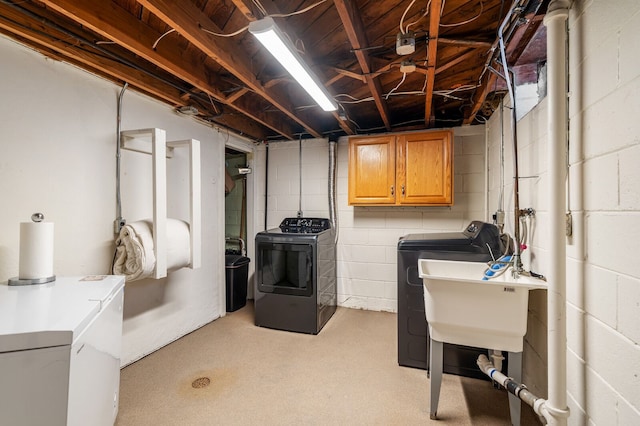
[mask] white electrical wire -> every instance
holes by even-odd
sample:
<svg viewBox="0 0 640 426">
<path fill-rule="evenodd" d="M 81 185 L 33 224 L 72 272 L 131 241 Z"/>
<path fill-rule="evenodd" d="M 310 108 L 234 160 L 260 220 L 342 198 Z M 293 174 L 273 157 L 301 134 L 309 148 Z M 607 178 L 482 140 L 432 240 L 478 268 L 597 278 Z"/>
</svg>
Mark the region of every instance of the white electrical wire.
<svg viewBox="0 0 640 426">
<path fill-rule="evenodd" d="M 314 8 L 327 1 L 328 0 L 322 0 L 306 8 L 299 11 L 294 12 L 286 14 L 276 14 L 268 15 L 272 17 L 277 17 L 279 18 L 293 16 L 295 15 L 304 13 Z"/>
<path fill-rule="evenodd" d="M 471 22 L 479 18 L 483 12 L 483 0 L 480 0 L 480 9 L 479 13 L 475 16 L 467 20 L 461 22 L 448 24 L 444 24 L 440 23 L 439 25 L 442 27 L 454 27 L 463 25 Z M 443 5 L 444 7 L 444 3 L 447 0 L 443 1 Z"/>
<path fill-rule="evenodd" d="M 399 88 L 405 80 L 406 78 L 407 73 L 403 73 L 403 76 L 401 80 L 396 87 L 394 87 L 391 91 L 386 94 L 385 99 L 386 100 L 388 100 L 389 96 Z"/>
<path fill-rule="evenodd" d="M 409 27 L 416 24 L 417 23 L 423 18 L 429 14 L 430 8 L 431 0 L 429 0 L 425 8 L 425 13 L 419 18 L 415 21 L 406 25 L 405 28 L 405 33 L 409 31 Z"/>
<path fill-rule="evenodd" d="M 416 0 L 412 0 L 412 1 L 405 10 L 400 20 L 399 27 L 401 33 L 405 35 L 406 31 L 403 27 L 403 23 L 404 19 L 408 12 L 411 7 L 412 7 Z"/>
<path fill-rule="evenodd" d="M 220 37 L 232 37 L 237 35 L 247 30 L 249 26 L 246 26 L 232 33 L 227 34 L 214 32 L 205 28 L 201 25 L 199 24 L 200 29 L 205 32 L 212 35 Z"/>
<path fill-rule="evenodd" d="M 253 0 L 254 5 L 256 6 L 263 15 L 264 16 L 268 15 L 266 10 L 259 1 L 260 0 Z"/>
<path fill-rule="evenodd" d="M 172 28 L 164 33 L 156 40 L 152 46 L 152 49 L 155 50 L 160 40 L 170 33 L 175 32 L 175 29 Z"/>
<path fill-rule="evenodd" d="M 258 1 L 254 0 L 254 3 L 259 10 L 266 16 L 281 18 L 295 15 L 304 13 L 327 1 L 328 0 L 322 0 L 304 9 L 286 14 L 277 14 L 269 15 L 264 8 Z M 205 28 L 199 24 L 200 29 L 205 32 L 212 35 L 220 37 L 232 37 L 237 35 L 247 30 L 249 26 L 246 26 L 232 33 L 227 34 L 223 33 L 219 33 L 209 30 Z"/>
</svg>

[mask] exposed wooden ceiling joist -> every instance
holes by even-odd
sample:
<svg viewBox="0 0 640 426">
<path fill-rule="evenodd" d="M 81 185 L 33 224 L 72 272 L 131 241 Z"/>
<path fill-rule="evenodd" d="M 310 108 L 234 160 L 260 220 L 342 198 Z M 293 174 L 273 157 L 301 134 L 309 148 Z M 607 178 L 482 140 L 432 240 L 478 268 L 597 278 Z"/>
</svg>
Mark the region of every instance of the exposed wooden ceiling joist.
<svg viewBox="0 0 640 426">
<path fill-rule="evenodd" d="M 508 42 L 506 48 L 506 56 L 509 67 L 515 64 L 515 63 L 536 33 L 542 21 L 543 16 L 532 12 L 531 14 L 515 21 L 517 26 L 515 29 L 511 38 Z M 497 74 L 486 69 L 480 82 L 480 86 L 476 91 L 472 99 L 472 106 L 465 115 L 463 124 L 472 124 L 486 99 L 488 94 L 492 92 L 497 82 Z M 493 50 L 498 49 L 499 40 L 497 37 L 493 44 L 494 48 L 489 52 L 493 55 Z M 494 64 L 488 63 L 489 66 L 495 67 L 502 72 L 502 66 L 498 63 Z"/>
<path fill-rule="evenodd" d="M 379 80 L 371 76 L 371 72 L 370 59 L 366 50 L 369 46 L 363 26 L 362 19 L 352 1 L 348 0 L 334 0 L 334 3 L 345 29 L 347 36 L 361 68 L 377 109 L 388 132 L 391 130 L 388 107 L 386 102 L 382 97 L 382 88 Z"/>
<path fill-rule="evenodd" d="M 43 3 L 60 13 L 81 23 L 107 39 L 115 42 L 157 66 L 179 77 L 208 94 L 218 101 L 228 105 L 274 131 L 288 138 L 292 138 L 293 130 L 284 124 L 262 114 L 256 110 L 242 110 L 226 101 L 226 96 L 218 89 L 219 85 L 213 77 L 207 74 L 202 66 L 202 60 L 178 46 L 176 39 L 166 36 L 157 47 L 153 49 L 154 42 L 162 35 L 148 27 L 142 26 L 136 18 L 112 2 L 95 2 L 91 0 L 44 0 Z"/>
<path fill-rule="evenodd" d="M 428 57 L 427 62 L 428 66 L 427 71 L 427 82 L 425 92 L 425 125 L 428 127 L 433 127 L 434 119 L 432 115 L 432 106 L 435 76 L 438 41 L 439 30 L 441 9 L 442 9 L 442 0 L 432 0 L 431 3 L 429 13 L 429 32 L 428 51 L 427 53 Z"/>
<path fill-rule="evenodd" d="M 309 133 L 315 137 L 321 137 L 321 133 L 307 120 L 300 117 L 294 110 L 294 105 L 279 92 L 264 88 L 250 70 L 247 58 L 233 53 L 238 48 L 232 40 L 224 37 L 217 37 L 202 31 L 201 26 L 215 32 L 222 33 L 221 29 L 206 15 L 192 3 L 188 2 L 177 3 L 170 0 L 138 0 L 138 2 L 177 31 L 191 43 L 230 72 L 254 92 L 258 94 L 301 126 Z M 291 135 L 286 135 L 291 139 Z"/>
<path fill-rule="evenodd" d="M 253 21 L 257 20 L 256 16 L 259 13 L 252 11 L 255 5 L 252 1 L 251 4 L 247 4 L 242 0 L 233 0 L 234 5 L 241 10 L 249 21 Z M 272 0 L 262 0 L 261 5 L 269 15 L 284 15 L 278 7 Z M 351 135 L 355 133 L 347 122 L 341 119 L 338 112 L 333 111 L 331 114 L 342 129 L 346 134 Z M 293 40 L 298 40 L 299 38 L 293 30 L 287 27 L 286 32 Z M 271 86 L 268 83 L 264 85 L 267 88 Z M 321 84 L 323 83 L 319 82 L 317 83 Z"/>
<path fill-rule="evenodd" d="M 121 85 L 126 81 L 130 88 L 175 107 L 190 106 L 197 108 L 199 119 L 226 127 L 257 140 L 371 133 L 472 124 L 479 110 L 487 118 L 493 111 L 492 107 L 505 93 L 496 52 L 498 27 L 510 9 L 503 0 L 436 0 L 417 2 L 342 0 L 327 1 L 235 0 L 30 0 L 0 3 L 0 31 L 53 59 L 65 61 Z M 247 23 L 273 15 L 309 65 L 333 92 L 344 96 L 340 112 L 325 113 L 319 109 L 273 58 L 246 30 Z M 517 0 L 516 18 L 505 33 L 508 62 L 520 84 L 525 72 L 528 83 L 537 81 L 538 69 L 546 54 L 543 31 L 536 31 L 550 0 Z M 416 51 L 408 55 L 400 55 L 396 46 L 397 29 L 414 31 Z M 408 60 L 416 64 L 415 73 L 406 72 L 398 81 L 398 70 L 407 71 Z M 205 29 L 222 34 L 239 31 L 233 38 L 209 34 Z M 387 99 L 389 89 L 397 96 Z"/>
</svg>

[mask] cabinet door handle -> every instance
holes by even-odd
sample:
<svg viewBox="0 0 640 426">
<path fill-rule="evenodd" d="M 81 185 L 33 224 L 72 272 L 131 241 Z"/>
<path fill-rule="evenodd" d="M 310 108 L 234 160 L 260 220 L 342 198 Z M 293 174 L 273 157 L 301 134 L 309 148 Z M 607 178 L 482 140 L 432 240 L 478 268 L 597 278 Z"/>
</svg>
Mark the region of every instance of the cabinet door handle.
<svg viewBox="0 0 640 426">
<path fill-rule="evenodd" d="M 391 189 L 391 196 L 394 196 L 394 187 L 392 184 Z"/>
<path fill-rule="evenodd" d="M 405 187 L 403 184 L 401 187 L 401 193 L 404 198 L 405 192 Z"/>
</svg>

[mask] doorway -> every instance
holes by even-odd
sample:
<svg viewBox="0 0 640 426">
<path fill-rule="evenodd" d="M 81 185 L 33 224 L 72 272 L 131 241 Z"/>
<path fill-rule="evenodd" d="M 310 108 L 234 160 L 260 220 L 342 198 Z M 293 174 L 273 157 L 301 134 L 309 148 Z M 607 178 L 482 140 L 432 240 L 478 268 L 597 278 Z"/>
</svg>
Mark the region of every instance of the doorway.
<svg viewBox="0 0 640 426">
<path fill-rule="evenodd" d="M 250 172 L 247 161 L 247 154 L 228 147 L 225 150 L 225 254 L 238 254 L 243 256 L 247 256 L 247 176 Z"/>
</svg>

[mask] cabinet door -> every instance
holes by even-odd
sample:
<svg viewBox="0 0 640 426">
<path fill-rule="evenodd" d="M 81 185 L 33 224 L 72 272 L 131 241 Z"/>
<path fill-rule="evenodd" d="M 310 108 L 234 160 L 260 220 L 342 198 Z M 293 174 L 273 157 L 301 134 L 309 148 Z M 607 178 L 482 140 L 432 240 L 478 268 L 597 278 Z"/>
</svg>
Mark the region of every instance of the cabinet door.
<svg viewBox="0 0 640 426">
<path fill-rule="evenodd" d="M 395 204 L 396 200 L 395 175 L 395 136 L 368 137 L 349 138 L 349 204 Z"/>
<path fill-rule="evenodd" d="M 437 131 L 439 132 L 418 133 L 399 136 L 397 150 L 397 190 L 398 204 L 409 205 L 449 205 L 453 204 L 452 178 L 453 174 L 452 157 L 452 135 L 450 131 Z"/>
</svg>

